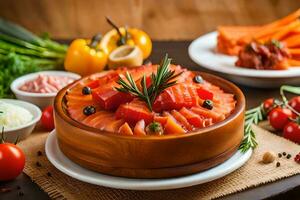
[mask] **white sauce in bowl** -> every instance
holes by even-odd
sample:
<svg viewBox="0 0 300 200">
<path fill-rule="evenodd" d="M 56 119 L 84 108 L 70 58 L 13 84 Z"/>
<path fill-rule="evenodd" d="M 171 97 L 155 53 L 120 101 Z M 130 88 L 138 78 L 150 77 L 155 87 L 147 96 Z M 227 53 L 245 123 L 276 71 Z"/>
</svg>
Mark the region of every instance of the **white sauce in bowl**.
<svg viewBox="0 0 300 200">
<path fill-rule="evenodd" d="M 20 106 L 4 102 L 0 100 L 0 127 L 8 128 L 15 128 L 19 127 L 28 123 L 33 120 L 33 115 L 27 110 L 24 108 L 23 108 Z"/>
</svg>

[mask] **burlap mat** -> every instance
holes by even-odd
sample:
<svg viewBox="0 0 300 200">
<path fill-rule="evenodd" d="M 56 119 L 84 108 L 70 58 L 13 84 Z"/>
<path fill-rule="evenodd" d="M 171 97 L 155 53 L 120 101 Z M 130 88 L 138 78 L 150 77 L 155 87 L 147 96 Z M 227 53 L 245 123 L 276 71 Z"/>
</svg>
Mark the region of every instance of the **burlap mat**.
<svg viewBox="0 0 300 200">
<path fill-rule="evenodd" d="M 171 200 L 186 199 L 190 200 L 195 199 L 211 199 L 223 196 L 280 179 L 300 173 L 300 165 L 294 162 L 293 158 L 300 150 L 300 146 L 293 143 L 262 129 L 258 127 L 254 127 L 259 145 L 255 150 L 249 161 L 241 168 L 227 176 L 217 180 L 204 184 L 187 188 L 173 190 L 157 191 L 136 191 L 112 189 L 93 185 L 81 182 L 62 173 L 53 166 L 47 159 L 44 152 L 44 144 L 48 133 L 36 133 L 26 140 L 20 143 L 20 147 L 24 150 L 27 157 L 26 166 L 24 172 L 31 177 L 33 181 L 37 183 L 48 195 L 54 199 L 103 199 L 101 200 L 116 199 L 129 200 L 166 199 Z M 276 158 L 281 162 L 281 167 L 276 167 L 276 162 L 266 165 L 260 163 L 262 155 L 266 150 L 272 150 L 276 153 L 284 151 L 293 155 L 291 159 L 283 158 Z M 37 151 L 42 151 L 43 155 L 38 157 Z"/>
</svg>

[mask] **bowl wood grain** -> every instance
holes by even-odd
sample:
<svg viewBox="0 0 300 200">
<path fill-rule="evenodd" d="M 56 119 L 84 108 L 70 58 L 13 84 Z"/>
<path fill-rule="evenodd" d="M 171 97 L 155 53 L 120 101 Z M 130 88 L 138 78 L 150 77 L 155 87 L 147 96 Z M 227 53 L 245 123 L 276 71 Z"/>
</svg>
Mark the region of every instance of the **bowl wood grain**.
<svg viewBox="0 0 300 200">
<path fill-rule="evenodd" d="M 160 178 L 180 176 L 194 173 L 211 168 L 223 162 L 229 158 L 237 151 L 238 147 L 242 140 L 244 132 L 244 122 L 245 100 L 244 96 L 240 89 L 230 82 L 216 76 L 206 73 L 194 72 L 201 75 L 205 79 L 220 87 L 226 92 L 234 94 L 237 102 L 235 109 L 225 120 L 208 127 L 194 131 L 184 135 L 176 136 L 172 135 L 164 136 L 150 136 L 146 137 L 130 136 L 124 136 L 111 133 L 88 127 L 70 118 L 65 109 L 64 97 L 68 89 L 72 87 L 76 82 L 66 87 L 59 92 L 55 99 L 54 109 L 55 111 L 55 122 L 59 146 L 62 152 L 69 158 L 76 163 L 86 168 L 106 174 L 118 176 L 137 178 Z"/>
</svg>

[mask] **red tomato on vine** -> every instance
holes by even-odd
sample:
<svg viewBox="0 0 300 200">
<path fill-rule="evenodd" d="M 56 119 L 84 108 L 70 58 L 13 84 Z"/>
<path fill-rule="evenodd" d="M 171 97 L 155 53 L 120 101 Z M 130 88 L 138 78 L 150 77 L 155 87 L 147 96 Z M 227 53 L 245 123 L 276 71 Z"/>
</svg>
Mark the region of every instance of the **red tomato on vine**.
<svg viewBox="0 0 300 200">
<path fill-rule="evenodd" d="M 272 127 L 276 129 L 277 130 L 282 130 L 285 126 L 290 120 L 293 116 L 293 112 L 290 110 L 286 108 L 276 107 L 269 112 L 268 117 L 270 123 Z"/>
<path fill-rule="evenodd" d="M 300 126 L 297 122 L 293 121 L 291 122 L 289 122 L 284 128 L 283 133 L 283 137 L 285 137 L 285 138 L 290 140 L 296 143 L 300 143 Z"/>
<path fill-rule="evenodd" d="M 0 146 L 0 181 L 6 181 L 14 179 L 23 171 L 25 163 L 25 156 L 22 150 L 15 144 L 9 143 L 5 143 L 3 130 L 2 128 L 2 132 Z"/>
</svg>

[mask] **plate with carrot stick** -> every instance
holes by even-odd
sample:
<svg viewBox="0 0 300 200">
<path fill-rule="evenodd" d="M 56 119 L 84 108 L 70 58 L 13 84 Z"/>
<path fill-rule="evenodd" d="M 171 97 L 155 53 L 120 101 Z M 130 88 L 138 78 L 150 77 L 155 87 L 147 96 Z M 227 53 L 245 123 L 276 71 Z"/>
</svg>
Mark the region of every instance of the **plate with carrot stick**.
<svg viewBox="0 0 300 200">
<path fill-rule="evenodd" d="M 265 88 L 270 87 L 278 87 L 283 84 L 290 84 L 295 85 L 300 84 L 300 9 L 285 17 L 270 23 L 264 25 L 250 26 L 219 26 L 217 31 L 209 33 L 200 37 L 193 41 L 189 47 L 189 55 L 194 62 L 208 69 L 215 71 L 232 80 L 243 85 Z"/>
</svg>

